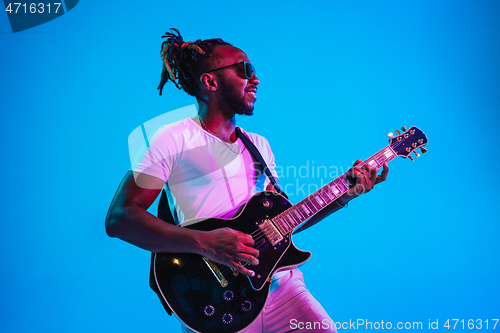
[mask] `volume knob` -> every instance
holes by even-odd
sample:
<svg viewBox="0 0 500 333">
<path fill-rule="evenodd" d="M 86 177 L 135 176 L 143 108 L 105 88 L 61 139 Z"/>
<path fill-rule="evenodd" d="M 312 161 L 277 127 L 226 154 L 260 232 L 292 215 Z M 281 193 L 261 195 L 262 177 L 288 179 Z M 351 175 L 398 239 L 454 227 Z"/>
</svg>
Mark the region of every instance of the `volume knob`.
<svg viewBox="0 0 500 333">
<path fill-rule="evenodd" d="M 223 323 L 227 325 L 228 324 L 230 324 L 233 320 L 233 318 L 231 314 L 225 313 L 224 315 L 223 313 L 222 319 Z"/>
<path fill-rule="evenodd" d="M 213 306 L 211 305 L 207 305 L 206 307 L 205 305 L 204 311 L 205 315 L 210 317 L 211 316 L 215 313 L 215 310 Z"/>
<path fill-rule="evenodd" d="M 230 290 L 228 290 L 223 293 L 223 298 L 227 301 L 231 301 L 233 299 L 234 295 L 234 293 Z"/>
<path fill-rule="evenodd" d="M 242 310 L 246 312 L 250 310 L 252 307 L 252 303 L 250 301 L 246 300 L 241 304 L 241 306 Z"/>
</svg>

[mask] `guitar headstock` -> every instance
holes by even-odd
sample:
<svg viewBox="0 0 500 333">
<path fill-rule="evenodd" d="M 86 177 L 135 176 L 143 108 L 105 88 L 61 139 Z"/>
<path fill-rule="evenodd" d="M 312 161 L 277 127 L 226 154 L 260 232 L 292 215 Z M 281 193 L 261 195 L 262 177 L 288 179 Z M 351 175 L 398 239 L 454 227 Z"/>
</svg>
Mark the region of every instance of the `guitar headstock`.
<svg viewBox="0 0 500 333">
<path fill-rule="evenodd" d="M 389 133 L 390 141 L 390 146 L 398 156 L 405 157 L 403 158 L 409 157 L 413 162 L 413 158 L 409 155 L 413 152 L 418 157 L 421 155 L 415 151 L 419 147 L 424 154 L 427 150 L 423 146 L 427 144 L 428 140 L 425 134 L 418 128 L 414 126 L 407 130 L 404 126 L 402 129 L 405 132 L 401 134 L 399 130 L 395 131 L 397 135 L 396 137 L 391 133 Z"/>
</svg>

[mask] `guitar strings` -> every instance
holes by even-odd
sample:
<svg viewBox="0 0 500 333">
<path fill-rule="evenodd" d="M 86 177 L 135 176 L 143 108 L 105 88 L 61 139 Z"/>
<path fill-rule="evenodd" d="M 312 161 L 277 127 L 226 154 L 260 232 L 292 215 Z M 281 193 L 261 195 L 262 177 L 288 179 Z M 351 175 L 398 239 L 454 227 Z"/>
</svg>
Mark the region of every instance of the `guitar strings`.
<svg viewBox="0 0 500 333">
<path fill-rule="evenodd" d="M 254 243 L 259 243 L 265 238 L 265 234 L 260 228 L 250 234 L 254 240 Z M 226 274 L 232 271 L 231 268 L 223 264 L 215 263 L 218 268 L 222 274 Z M 266 249 L 271 245 L 269 241 L 265 241 L 264 243 L 258 245 L 255 249 L 262 251 Z M 404 143 L 405 139 L 394 143 L 390 145 L 392 149 L 398 148 Z M 384 156 L 381 152 L 377 152 L 372 156 L 378 165 L 378 157 L 384 158 Z M 276 216 L 279 216 L 287 212 L 291 211 L 294 206 L 292 206 Z M 272 223 L 277 223 L 284 224 L 277 220 L 271 219 Z M 367 164 L 366 162 L 362 162 L 359 166 L 363 166 Z M 246 266 L 249 264 L 245 261 L 241 266 Z M 301 216 L 303 215 L 299 209 L 299 213 Z M 330 201 L 333 202 L 334 200 Z"/>
<path fill-rule="evenodd" d="M 279 214 L 273 219 L 271 220 L 275 223 L 278 223 L 282 225 L 284 224 L 277 220 L 273 220 L 277 217 L 281 215 L 285 215 L 288 211 L 288 215 L 292 216 L 292 219 L 295 220 L 295 219 L 292 213 L 297 211 L 292 209 L 296 206 L 293 206 Z M 384 156 L 382 152 L 377 152 L 372 156 L 377 163 L 378 164 L 380 163 L 378 162 L 379 160 L 381 156 L 384 160 Z M 406 139 L 401 140 L 403 141 L 398 141 L 393 144 L 394 148 L 398 148 Z M 261 230 L 256 230 L 250 235 L 254 235 L 258 232 L 261 232 Z M 299 210 L 298 210 L 299 215 L 303 218 L 303 213 Z M 359 166 L 363 166 L 367 164 L 366 162 L 362 162 Z M 286 221 L 285 219 L 285 225 L 286 227 L 290 227 Z M 338 198 L 336 195 L 335 199 L 331 200 L 330 203 L 337 199 Z M 313 214 L 318 212 L 322 207 L 320 209 L 315 212 L 313 212 Z M 327 193 L 327 196 L 330 200 L 330 198 Z M 311 216 L 306 216 L 307 219 Z M 314 205 L 313 203 L 313 207 L 316 208 Z M 345 172 L 344 175 L 346 174 Z"/>
</svg>

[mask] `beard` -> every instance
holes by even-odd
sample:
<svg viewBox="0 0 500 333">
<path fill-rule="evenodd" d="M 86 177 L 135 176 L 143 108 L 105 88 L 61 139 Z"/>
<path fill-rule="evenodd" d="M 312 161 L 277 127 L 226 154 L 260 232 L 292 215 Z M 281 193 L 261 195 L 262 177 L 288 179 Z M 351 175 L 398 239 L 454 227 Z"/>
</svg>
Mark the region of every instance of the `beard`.
<svg viewBox="0 0 500 333">
<path fill-rule="evenodd" d="M 223 79 L 220 82 L 222 90 L 222 96 L 224 102 L 230 110 L 236 114 L 243 115 L 249 115 L 247 116 L 253 115 L 254 103 L 250 103 L 245 100 L 245 95 L 241 96 L 235 87 L 226 83 Z"/>
</svg>

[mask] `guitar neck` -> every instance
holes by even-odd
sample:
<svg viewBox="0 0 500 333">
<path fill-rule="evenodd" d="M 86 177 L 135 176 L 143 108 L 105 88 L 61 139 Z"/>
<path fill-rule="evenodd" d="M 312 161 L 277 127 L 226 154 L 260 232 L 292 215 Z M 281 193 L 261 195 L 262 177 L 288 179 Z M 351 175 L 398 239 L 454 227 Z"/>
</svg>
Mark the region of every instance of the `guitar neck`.
<svg viewBox="0 0 500 333">
<path fill-rule="evenodd" d="M 288 234 L 301 224 L 307 220 L 348 191 L 350 187 L 346 172 L 340 176 L 304 199 L 275 217 L 271 220 L 283 235 Z M 360 167 L 367 165 L 380 169 L 383 164 L 392 160 L 398 156 L 393 149 L 389 145 L 359 164 Z"/>
</svg>

